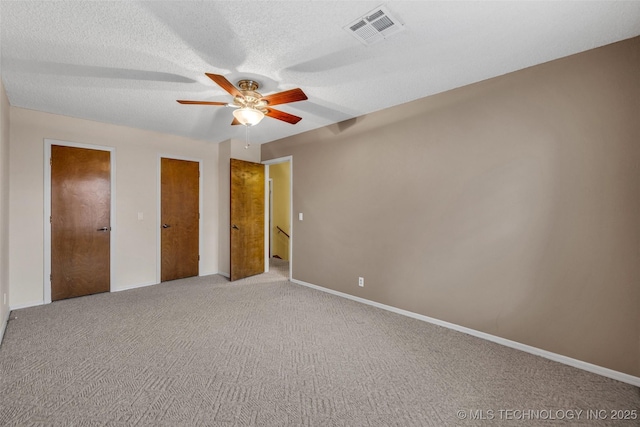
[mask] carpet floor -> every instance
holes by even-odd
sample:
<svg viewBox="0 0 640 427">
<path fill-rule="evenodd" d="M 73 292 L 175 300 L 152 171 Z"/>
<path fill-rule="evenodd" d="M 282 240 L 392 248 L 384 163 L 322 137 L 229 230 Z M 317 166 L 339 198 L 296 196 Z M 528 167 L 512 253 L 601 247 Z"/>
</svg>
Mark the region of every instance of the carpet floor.
<svg viewBox="0 0 640 427">
<path fill-rule="evenodd" d="M 271 272 L 232 283 L 218 275 L 167 282 L 150 287 L 65 300 L 46 305 L 13 311 L 0 350 L 0 426 L 462 426 L 485 425 L 640 425 L 639 419 L 615 420 L 614 416 L 640 411 L 640 392 L 636 387 L 477 338 L 288 282 L 286 262 L 276 260 Z"/>
</svg>

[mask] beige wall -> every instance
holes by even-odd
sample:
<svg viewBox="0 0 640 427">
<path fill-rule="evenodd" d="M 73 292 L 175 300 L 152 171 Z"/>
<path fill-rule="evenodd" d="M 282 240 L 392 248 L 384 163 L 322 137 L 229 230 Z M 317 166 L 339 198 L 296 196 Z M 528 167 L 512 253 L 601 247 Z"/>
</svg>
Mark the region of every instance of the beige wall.
<svg viewBox="0 0 640 427">
<path fill-rule="evenodd" d="M 170 135 L 11 107 L 11 164 L 10 168 L 11 184 L 10 209 L 11 220 L 10 241 L 10 266 L 11 306 L 16 307 L 43 302 L 44 169 L 44 138 L 87 144 L 115 147 L 116 165 L 116 221 L 114 229 L 115 253 L 112 289 L 120 289 L 149 284 L 157 283 L 157 236 L 158 172 L 159 156 L 185 158 L 202 161 L 203 176 L 202 183 L 203 203 L 201 207 L 202 227 L 200 275 L 218 273 L 218 146 L 207 142 Z M 138 212 L 143 212 L 143 220 L 138 220 Z"/>
<path fill-rule="evenodd" d="M 273 214 L 272 221 L 272 256 L 277 255 L 285 260 L 289 260 L 289 238 L 277 230 L 276 225 L 289 235 L 291 235 L 290 230 L 290 162 L 281 163 L 270 165 L 269 170 L 269 176 L 273 181 L 273 205 L 272 210 Z"/>
<path fill-rule="evenodd" d="M 294 253 L 293 278 L 415 312 L 636 376 L 640 373 L 640 122 L 640 37 L 541 65 L 262 146 L 262 160 L 293 155 L 294 212 L 304 212 L 304 221 L 294 220 Z M 357 276 L 365 277 L 365 288 L 357 287 Z"/>
<path fill-rule="evenodd" d="M 9 146 L 10 124 L 10 107 L 2 81 L 0 76 L 0 339 L 9 314 L 9 303 L 10 299 L 9 282 L 9 171 Z"/>
</svg>

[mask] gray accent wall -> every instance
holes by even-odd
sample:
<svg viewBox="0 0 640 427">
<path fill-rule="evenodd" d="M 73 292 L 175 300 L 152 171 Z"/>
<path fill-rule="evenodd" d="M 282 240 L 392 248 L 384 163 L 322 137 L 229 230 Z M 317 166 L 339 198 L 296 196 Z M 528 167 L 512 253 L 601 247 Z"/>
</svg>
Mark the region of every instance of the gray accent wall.
<svg viewBox="0 0 640 427">
<path fill-rule="evenodd" d="M 340 123 L 263 145 L 262 161 L 293 155 L 293 278 L 480 331 L 632 375 L 640 377 L 640 77 L 640 38 L 633 38 Z M 358 276 L 365 277 L 365 287 L 358 287 Z"/>
</svg>

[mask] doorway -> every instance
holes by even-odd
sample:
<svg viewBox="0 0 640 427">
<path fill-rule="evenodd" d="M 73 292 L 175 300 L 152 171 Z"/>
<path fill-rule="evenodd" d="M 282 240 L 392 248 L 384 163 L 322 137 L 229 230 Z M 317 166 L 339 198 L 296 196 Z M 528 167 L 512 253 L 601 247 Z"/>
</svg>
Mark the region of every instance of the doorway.
<svg viewBox="0 0 640 427">
<path fill-rule="evenodd" d="M 114 213 L 115 185 L 113 177 L 115 170 L 114 148 L 45 139 L 44 170 L 45 174 L 44 233 L 44 304 L 56 300 L 110 291 L 113 267 L 114 229 Z"/>
<path fill-rule="evenodd" d="M 267 168 L 266 172 L 269 179 L 269 193 L 267 199 L 268 206 L 266 210 L 268 217 L 266 224 L 268 238 L 266 244 L 267 256 L 265 262 L 271 269 L 275 266 L 280 270 L 284 269 L 288 270 L 288 279 L 292 278 L 293 264 L 293 163 L 292 156 L 288 156 L 263 162 Z"/>
</svg>

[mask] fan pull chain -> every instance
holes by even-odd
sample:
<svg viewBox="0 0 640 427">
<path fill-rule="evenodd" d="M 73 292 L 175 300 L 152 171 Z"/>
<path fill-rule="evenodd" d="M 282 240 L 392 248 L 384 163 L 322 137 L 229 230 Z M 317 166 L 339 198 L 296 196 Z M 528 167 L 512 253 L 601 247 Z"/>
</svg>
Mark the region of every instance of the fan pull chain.
<svg viewBox="0 0 640 427">
<path fill-rule="evenodd" d="M 247 125 L 245 125 L 245 140 L 246 144 L 244 148 L 247 149 L 249 149 L 250 145 L 249 136 L 249 126 Z"/>
</svg>

